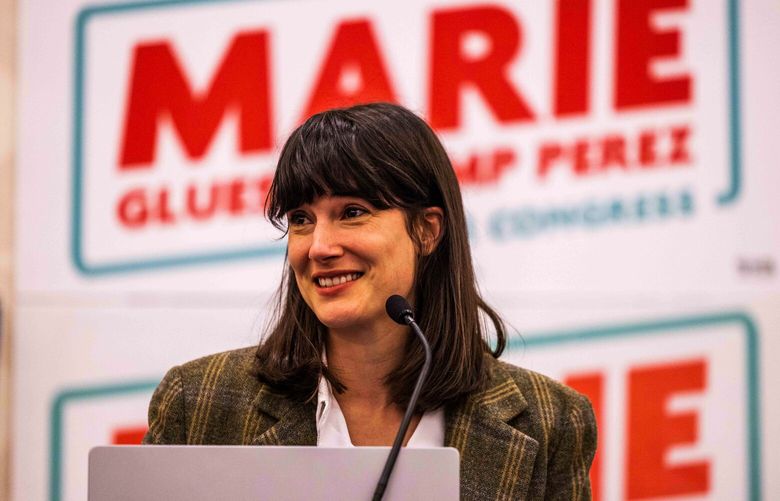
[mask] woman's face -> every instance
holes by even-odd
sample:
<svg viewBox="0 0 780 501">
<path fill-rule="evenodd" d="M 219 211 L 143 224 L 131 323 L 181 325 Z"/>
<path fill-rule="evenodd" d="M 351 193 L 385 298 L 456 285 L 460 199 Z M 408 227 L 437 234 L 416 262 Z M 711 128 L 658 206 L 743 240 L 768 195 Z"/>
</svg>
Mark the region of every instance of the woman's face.
<svg viewBox="0 0 780 501">
<path fill-rule="evenodd" d="M 379 210 L 361 198 L 333 196 L 322 196 L 312 202 L 288 212 L 288 259 L 294 273 L 298 287 L 305 301 L 322 323 L 330 329 L 376 329 L 390 321 L 385 312 L 385 301 L 390 295 L 397 294 L 410 298 L 414 280 L 415 247 L 407 231 L 404 212 L 399 209 Z"/>
</svg>

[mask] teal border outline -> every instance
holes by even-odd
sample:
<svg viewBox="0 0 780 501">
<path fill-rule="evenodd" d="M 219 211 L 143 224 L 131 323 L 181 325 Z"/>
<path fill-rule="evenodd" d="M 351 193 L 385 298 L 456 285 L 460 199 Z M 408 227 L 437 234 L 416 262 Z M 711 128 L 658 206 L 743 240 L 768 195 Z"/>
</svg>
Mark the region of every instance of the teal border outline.
<svg viewBox="0 0 780 501">
<path fill-rule="evenodd" d="M 572 343 L 581 343 L 613 338 L 654 335 L 670 335 L 669 330 L 705 327 L 720 324 L 736 324 L 744 329 L 746 348 L 746 364 L 748 447 L 747 479 L 749 484 L 749 501 L 762 501 L 761 475 L 760 406 L 759 356 L 758 333 L 754 322 L 748 314 L 741 312 L 728 312 L 719 314 L 679 317 L 656 321 L 568 331 L 556 331 L 534 335 L 523 339 L 517 337 L 510 339 L 507 349 L 514 350 Z M 62 390 L 55 397 L 51 410 L 50 449 L 51 457 L 49 483 L 50 501 L 61 500 L 63 413 L 67 404 L 72 401 L 154 389 L 158 381 L 147 380 L 139 382 Z"/>
<path fill-rule="evenodd" d="M 154 390 L 159 383 L 159 380 L 147 380 L 131 383 L 110 384 L 95 386 L 62 390 L 56 394 L 51 407 L 50 434 L 49 438 L 50 442 L 51 461 L 49 472 L 49 499 L 53 501 L 60 501 L 62 494 L 62 460 L 63 438 L 63 417 L 66 404 L 74 400 L 87 400 L 95 398 L 117 396 L 129 393 L 145 392 Z"/>
<path fill-rule="evenodd" d="M 718 205 L 722 206 L 734 203 L 737 199 L 741 191 L 742 177 L 742 141 L 740 63 L 740 40 L 739 7 L 738 0 L 727 0 L 728 34 L 728 73 L 727 77 L 728 85 L 728 100 L 727 104 L 730 116 L 729 131 L 730 147 L 729 151 L 730 165 L 730 184 L 726 190 L 718 195 L 716 201 Z"/>
<path fill-rule="evenodd" d="M 82 210 L 82 161 L 84 76 L 86 69 L 84 54 L 86 25 L 94 16 L 119 13 L 150 8 L 177 7 L 198 4 L 257 1 L 265 0 L 158 0 L 146 2 L 132 2 L 121 4 L 89 6 L 79 11 L 76 22 L 73 101 L 74 105 L 73 152 L 71 259 L 78 271 L 85 275 L 92 276 L 198 264 L 205 264 L 220 261 L 276 256 L 285 253 L 281 245 L 269 245 L 241 249 L 157 257 L 149 259 L 124 261 L 95 265 L 89 264 L 85 259 L 82 246 L 83 231 Z M 739 52 L 739 0 L 727 0 L 728 36 L 728 104 L 730 119 L 729 128 L 730 150 L 730 183 L 725 191 L 717 195 L 716 202 L 719 206 L 731 205 L 738 199 L 741 189 L 742 157 Z"/>
</svg>

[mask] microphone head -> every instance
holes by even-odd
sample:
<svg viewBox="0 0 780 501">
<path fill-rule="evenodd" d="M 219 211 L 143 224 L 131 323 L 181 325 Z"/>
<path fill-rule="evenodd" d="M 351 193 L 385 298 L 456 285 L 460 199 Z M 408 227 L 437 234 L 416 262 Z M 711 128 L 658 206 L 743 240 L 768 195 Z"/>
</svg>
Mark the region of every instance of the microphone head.
<svg viewBox="0 0 780 501">
<path fill-rule="evenodd" d="M 411 307 L 405 298 L 399 295 L 391 295 L 386 302 L 386 311 L 390 318 L 402 325 L 407 325 L 406 317 L 413 317 L 413 312 Z"/>
</svg>

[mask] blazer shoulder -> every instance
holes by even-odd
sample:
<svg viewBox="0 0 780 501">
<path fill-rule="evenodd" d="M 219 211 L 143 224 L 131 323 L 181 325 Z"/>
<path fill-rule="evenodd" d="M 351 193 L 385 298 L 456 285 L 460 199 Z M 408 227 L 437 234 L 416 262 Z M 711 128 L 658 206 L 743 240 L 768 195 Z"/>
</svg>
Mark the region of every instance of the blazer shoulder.
<svg viewBox="0 0 780 501">
<path fill-rule="evenodd" d="M 231 350 L 209 355 L 192 360 L 176 367 L 183 384 L 200 383 L 205 377 L 216 378 L 232 378 L 239 377 L 244 378 L 253 374 L 255 359 L 256 346 Z"/>
<path fill-rule="evenodd" d="M 212 405 L 223 407 L 241 407 L 249 404 L 254 398 L 265 386 L 255 375 L 255 357 L 256 347 L 248 347 L 214 354 L 199 358 L 186 363 L 176 368 L 181 380 L 184 397 L 187 401 L 198 402 L 208 402 Z"/>
<path fill-rule="evenodd" d="M 587 397 L 568 386 L 550 377 L 532 370 L 520 367 L 498 359 L 497 364 L 513 379 L 525 397 L 536 397 L 531 400 L 546 400 L 547 404 L 559 409 L 565 409 L 572 405 L 577 405 L 590 407 L 590 402 Z"/>
<path fill-rule="evenodd" d="M 156 389 L 149 406 L 149 431 L 144 439 L 144 443 L 174 443 L 205 444 L 209 443 L 238 444 L 244 439 L 245 423 L 257 419 L 252 404 L 265 386 L 254 375 L 255 346 L 205 356 L 171 368 Z"/>
<path fill-rule="evenodd" d="M 545 375 L 503 362 L 499 362 L 501 368 L 512 377 L 527 401 L 528 407 L 517 419 L 515 425 L 539 441 L 540 447 L 537 459 L 545 465 L 544 474 L 534 479 L 528 493 L 528 499 L 591 499 L 591 494 L 588 474 L 597 446 L 597 426 L 592 406 L 588 398 L 569 387 Z"/>
<path fill-rule="evenodd" d="M 595 446 L 596 421 L 590 400 L 584 395 L 546 375 L 502 361 L 496 361 L 496 367 L 514 381 L 527 403 L 527 407 L 522 416 L 530 432 L 548 447 L 556 447 L 557 443 L 573 426 L 578 428 L 586 437 L 592 437 Z"/>
</svg>

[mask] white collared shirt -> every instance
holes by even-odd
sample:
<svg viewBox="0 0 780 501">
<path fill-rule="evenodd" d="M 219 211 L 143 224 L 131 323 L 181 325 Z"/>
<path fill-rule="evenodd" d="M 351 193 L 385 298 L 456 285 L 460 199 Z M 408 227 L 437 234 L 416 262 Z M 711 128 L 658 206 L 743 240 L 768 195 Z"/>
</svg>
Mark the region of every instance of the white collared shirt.
<svg viewBox="0 0 780 501">
<path fill-rule="evenodd" d="M 337 401 L 332 392 L 330 384 L 325 378 L 321 376 L 318 389 L 316 422 L 317 432 L 317 447 L 354 447 L 351 441 L 345 419 Z M 443 407 L 434 411 L 424 413 L 418 425 L 407 443 L 407 447 L 421 448 L 426 447 L 444 447 L 445 423 Z"/>
</svg>

